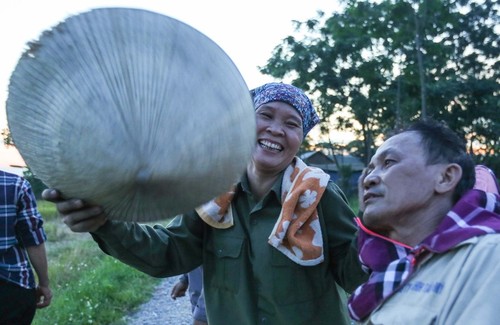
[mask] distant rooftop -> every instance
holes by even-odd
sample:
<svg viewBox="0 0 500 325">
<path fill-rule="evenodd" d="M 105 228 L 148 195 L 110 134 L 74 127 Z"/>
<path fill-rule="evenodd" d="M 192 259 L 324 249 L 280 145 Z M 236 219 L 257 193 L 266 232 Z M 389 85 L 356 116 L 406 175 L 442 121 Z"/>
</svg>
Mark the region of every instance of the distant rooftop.
<svg viewBox="0 0 500 325">
<path fill-rule="evenodd" d="M 336 171 L 338 168 L 335 159 L 340 166 L 346 165 L 351 166 L 352 171 L 361 171 L 365 167 L 362 161 L 358 158 L 354 156 L 350 155 L 338 155 L 330 156 L 332 155 L 327 155 L 320 151 L 312 151 L 303 153 L 300 157 L 303 160 L 309 165 L 319 167 L 326 170 Z"/>
</svg>

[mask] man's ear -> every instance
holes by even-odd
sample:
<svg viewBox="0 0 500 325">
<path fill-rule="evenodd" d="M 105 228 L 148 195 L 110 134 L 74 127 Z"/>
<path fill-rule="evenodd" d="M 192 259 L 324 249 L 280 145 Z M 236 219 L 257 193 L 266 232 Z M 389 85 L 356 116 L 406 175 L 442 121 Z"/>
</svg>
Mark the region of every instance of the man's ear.
<svg viewBox="0 0 500 325">
<path fill-rule="evenodd" d="M 438 193 L 445 193 L 450 191 L 454 191 L 462 176 L 462 169 L 459 165 L 455 163 L 444 165 L 440 172 L 439 178 L 436 184 L 435 189 Z"/>
</svg>

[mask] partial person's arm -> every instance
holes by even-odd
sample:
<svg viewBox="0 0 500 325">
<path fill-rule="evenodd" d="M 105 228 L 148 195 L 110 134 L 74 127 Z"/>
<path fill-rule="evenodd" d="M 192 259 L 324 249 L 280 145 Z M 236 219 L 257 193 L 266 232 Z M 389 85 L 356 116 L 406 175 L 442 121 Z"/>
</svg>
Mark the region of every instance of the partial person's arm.
<svg viewBox="0 0 500 325">
<path fill-rule="evenodd" d="M 37 203 L 30 184 L 27 180 L 23 180 L 22 190 L 18 199 L 17 206 L 18 210 L 17 214 L 16 233 L 18 240 L 23 244 L 26 249 L 31 267 L 34 269 L 38 279 L 38 284 L 36 288 L 36 298 L 37 308 L 42 308 L 46 307 L 50 304 L 52 297 L 52 293 L 49 287 L 48 265 L 44 242 L 47 238 L 43 228 L 43 219 L 37 208 Z"/>
<path fill-rule="evenodd" d="M 187 274 L 184 274 L 180 276 L 178 280 L 173 287 L 171 291 L 171 298 L 175 300 L 176 298 L 184 296 L 189 286 L 189 280 Z"/>
<path fill-rule="evenodd" d="M 143 224 L 114 221 L 109 221 L 97 230 L 90 233 L 104 252 L 141 271 L 155 277 L 169 277 L 189 272 L 203 263 L 203 229 L 204 223 L 195 211 L 175 217 L 167 227 L 158 224 L 153 226 Z"/>
<path fill-rule="evenodd" d="M 50 304 L 52 297 L 52 293 L 49 284 L 48 266 L 46 254 L 45 245 L 41 244 L 39 245 L 26 247 L 30 262 L 37 276 L 38 280 L 38 285 L 36 289 L 37 301 L 37 308 L 42 308 L 46 307 Z"/>
<path fill-rule="evenodd" d="M 62 199 L 58 191 L 53 189 L 47 189 L 42 194 L 43 199 L 56 203 L 57 209 L 66 225 L 74 232 L 90 232 L 99 246 L 104 252 L 141 271 L 155 277 L 166 277 L 186 273 L 202 264 L 202 256 L 203 222 L 195 212 L 176 217 L 167 228 L 160 225 L 151 226 L 143 224 L 108 220 L 101 207 L 88 205 L 81 199 Z"/>
</svg>

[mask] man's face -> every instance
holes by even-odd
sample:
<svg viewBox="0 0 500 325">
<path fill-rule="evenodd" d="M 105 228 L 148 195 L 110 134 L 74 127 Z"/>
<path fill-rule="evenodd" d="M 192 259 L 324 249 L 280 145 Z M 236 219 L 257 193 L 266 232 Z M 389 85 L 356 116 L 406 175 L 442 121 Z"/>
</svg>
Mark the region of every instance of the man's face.
<svg viewBox="0 0 500 325">
<path fill-rule="evenodd" d="M 279 172 L 288 166 L 297 153 L 303 138 L 302 120 L 297 110 L 290 105 L 283 102 L 275 101 L 259 106 L 256 111 L 257 141 L 252 158 L 255 167 L 261 171 L 274 173 Z"/>
<path fill-rule="evenodd" d="M 364 223 L 371 229 L 384 233 L 389 232 L 396 227 L 410 227 L 421 220 L 422 213 L 432 206 L 432 200 L 435 195 L 434 187 L 439 178 L 442 165 L 427 165 L 425 152 L 420 143 L 421 137 L 416 131 L 401 133 L 390 138 L 377 150 L 368 167 L 368 173 L 364 181 L 364 199 L 365 210 L 363 216 Z"/>
</svg>

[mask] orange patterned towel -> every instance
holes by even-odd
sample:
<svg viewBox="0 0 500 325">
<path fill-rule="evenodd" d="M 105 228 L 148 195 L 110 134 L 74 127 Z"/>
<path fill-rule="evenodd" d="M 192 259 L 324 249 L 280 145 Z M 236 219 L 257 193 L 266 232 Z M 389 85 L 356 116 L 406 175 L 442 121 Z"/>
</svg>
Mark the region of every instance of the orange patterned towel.
<svg viewBox="0 0 500 325">
<path fill-rule="evenodd" d="M 270 244 L 298 264 L 306 266 L 316 265 L 324 261 L 323 248 L 323 237 L 316 208 L 327 186 L 330 176 L 320 169 L 308 166 L 296 156 L 293 162 L 285 171 L 282 186 L 282 210 L 268 240 Z M 215 228 L 224 229 L 231 227 L 233 223 L 231 204 L 234 194 L 234 187 L 231 191 L 197 208 L 197 212 L 206 223 Z"/>
</svg>

